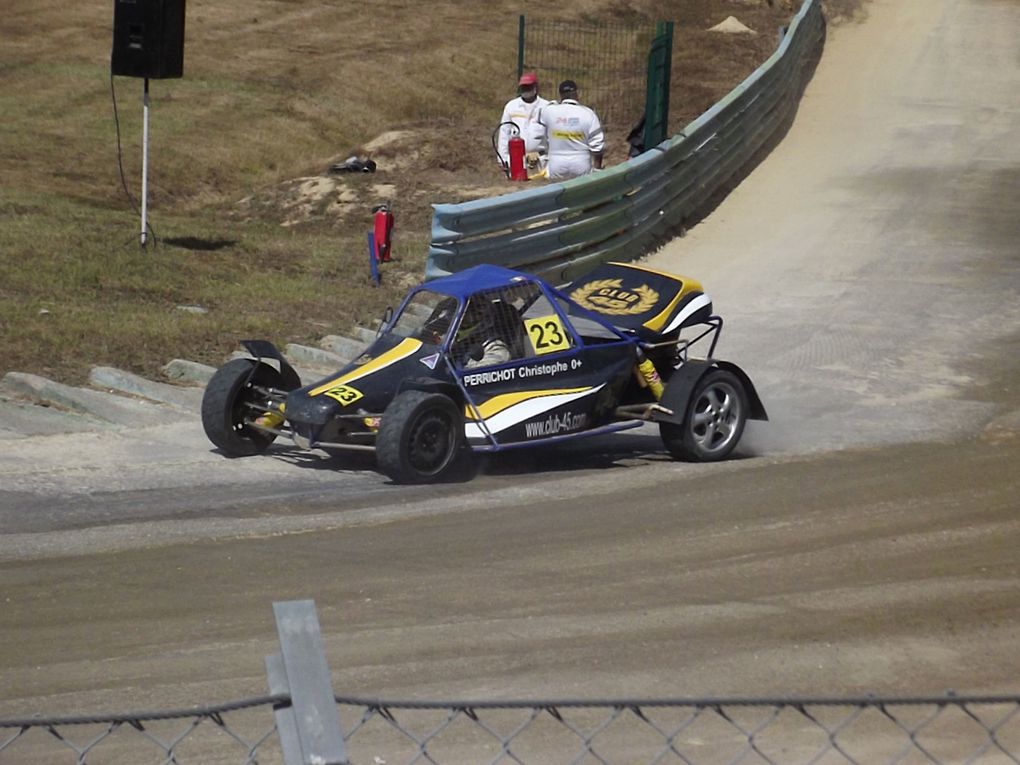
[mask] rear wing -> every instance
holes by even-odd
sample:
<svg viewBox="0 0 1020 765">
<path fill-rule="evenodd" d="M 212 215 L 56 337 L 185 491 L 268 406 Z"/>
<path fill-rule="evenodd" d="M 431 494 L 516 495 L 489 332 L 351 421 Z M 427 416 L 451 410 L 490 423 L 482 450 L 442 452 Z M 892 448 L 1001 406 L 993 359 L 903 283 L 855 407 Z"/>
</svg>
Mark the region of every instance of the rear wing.
<svg viewBox="0 0 1020 765">
<path fill-rule="evenodd" d="M 676 336 L 683 327 L 707 323 L 712 319 L 712 303 L 697 280 L 633 265 L 613 262 L 605 264 L 561 290 L 580 306 L 597 314 L 616 327 L 638 337 L 644 341 L 653 343 Z"/>
</svg>

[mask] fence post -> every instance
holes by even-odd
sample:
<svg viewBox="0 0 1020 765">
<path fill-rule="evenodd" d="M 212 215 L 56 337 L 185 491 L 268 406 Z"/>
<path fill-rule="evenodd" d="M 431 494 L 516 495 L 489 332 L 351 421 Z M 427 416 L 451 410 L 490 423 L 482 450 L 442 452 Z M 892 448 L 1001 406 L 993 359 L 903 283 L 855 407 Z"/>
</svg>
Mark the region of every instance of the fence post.
<svg viewBox="0 0 1020 765">
<path fill-rule="evenodd" d="M 671 65 L 674 22 L 659 21 L 656 25 L 655 36 L 650 46 L 648 56 L 645 111 L 644 150 L 649 150 L 658 145 L 668 137 L 668 128 L 671 80 Z"/>
<path fill-rule="evenodd" d="M 273 607 L 282 652 L 265 658 L 270 694 L 289 694 L 291 703 L 278 706 L 274 711 L 285 765 L 349 765 L 322 641 L 320 629 L 313 600 L 274 602 Z"/>
<path fill-rule="evenodd" d="M 523 73 L 525 56 L 525 14 L 519 14 L 518 37 L 518 52 L 517 77 L 520 78 Z"/>
</svg>

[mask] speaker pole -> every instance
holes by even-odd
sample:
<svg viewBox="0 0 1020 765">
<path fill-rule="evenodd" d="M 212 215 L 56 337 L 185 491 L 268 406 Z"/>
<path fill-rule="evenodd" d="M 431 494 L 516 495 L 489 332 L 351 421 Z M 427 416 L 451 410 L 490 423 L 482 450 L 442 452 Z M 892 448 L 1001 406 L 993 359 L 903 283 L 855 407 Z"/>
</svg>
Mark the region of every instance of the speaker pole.
<svg viewBox="0 0 1020 765">
<path fill-rule="evenodd" d="M 149 79 L 145 77 L 143 89 L 143 147 L 142 170 L 141 217 L 140 246 L 145 250 L 147 242 L 147 190 L 148 156 L 149 110 Z"/>
</svg>

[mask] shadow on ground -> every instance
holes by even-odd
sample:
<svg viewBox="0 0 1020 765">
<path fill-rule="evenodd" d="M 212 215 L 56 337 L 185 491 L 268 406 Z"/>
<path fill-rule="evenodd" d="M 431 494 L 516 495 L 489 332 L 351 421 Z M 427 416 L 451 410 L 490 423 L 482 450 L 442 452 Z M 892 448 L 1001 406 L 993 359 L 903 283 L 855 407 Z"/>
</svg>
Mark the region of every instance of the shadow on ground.
<svg viewBox="0 0 1020 765">
<path fill-rule="evenodd" d="M 445 483 L 452 484 L 469 482 L 479 476 L 504 477 L 551 474 L 586 470 L 633 467 L 641 463 L 671 461 L 657 435 L 633 435 L 629 434 L 580 440 L 566 444 L 513 449 L 497 454 L 478 454 L 465 457 Z M 380 480 L 387 480 L 378 468 L 374 452 L 334 450 L 326 451 L 304 451 L 294 446 L 277 442 L 263 458 L 277 459 L 303 469 L 338 471 L 370 471 L 379 473 Z"/>
<path fill-rule="evenodd" d="M 189 237 L 173 237 L 160 240 L 164 245 L 197 251 L 216 251 L 230 247 L 238 244 L 237 240 L 231 239 L 204 239 L 196 237 Z"/>
</svg>

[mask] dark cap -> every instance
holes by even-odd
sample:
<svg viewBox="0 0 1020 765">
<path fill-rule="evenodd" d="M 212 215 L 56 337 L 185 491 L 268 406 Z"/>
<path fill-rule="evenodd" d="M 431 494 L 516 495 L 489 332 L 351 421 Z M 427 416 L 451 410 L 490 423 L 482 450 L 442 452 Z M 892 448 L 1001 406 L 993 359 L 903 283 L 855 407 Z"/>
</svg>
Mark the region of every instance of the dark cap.
<svg viewBox="0 0 1020 765">
<path fill-rule="evenodd" d="M 578 88 L 576 82 L 568 79 L 561 82 L 558 87 L 558 90 L 561 95 L 571 92 L 577 92 Z"/>
</svg>

